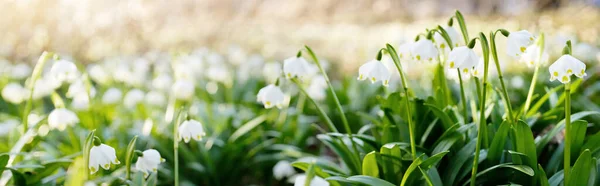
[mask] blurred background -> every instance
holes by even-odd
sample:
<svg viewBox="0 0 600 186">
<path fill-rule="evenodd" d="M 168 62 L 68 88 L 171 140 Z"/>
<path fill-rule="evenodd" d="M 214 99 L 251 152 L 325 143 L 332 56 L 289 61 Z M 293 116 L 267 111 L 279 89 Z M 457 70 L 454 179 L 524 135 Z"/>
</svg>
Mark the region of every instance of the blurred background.
<svg viewBox="0 0 600 186">
<path fill-rule="evenodd" d="M 123 55 L 142 55 L 153 51 L 172 52 L 186 52 L 205 47 L 223 53 L 244 49 L 245 54 L 259 54 L 268 60 L 281 60 L 292 55 L 305 44 L 310 45 L 321 56 L 337 64 L 343 63 L 341 70 L 353 72 L 359 64 L 372 58 L 378 49 L 386 43 L 398 44 L 411 39 L 424 28 L 432 28 L 438 25 L 443 25 L 457 8 L 465 14 L 470 30 L 488 30 L 501 27 L 511 30 L 527 29 L 535 33 L 542 31 L 551 36 L 548 46 L 557 45 L 559 51 L 567 38 L 590 43 L 586 48 L 593 52 L 586 52 L 585 59 L 596 60 L 600 15 L 598 10 L 600 0 L 408 0 L 256 0 L 195 0 L 183 1 L 161 0 L 154 1 L 144 0 L 102 0 L 3 0 L 0 4 L 0 10 L 3 14 L 0 20 L 0 55 L 10 63 L 33 62 L 43 50 L 55 51 L 84 63 L 96 62 L 110 56 Z"/>
</svg>

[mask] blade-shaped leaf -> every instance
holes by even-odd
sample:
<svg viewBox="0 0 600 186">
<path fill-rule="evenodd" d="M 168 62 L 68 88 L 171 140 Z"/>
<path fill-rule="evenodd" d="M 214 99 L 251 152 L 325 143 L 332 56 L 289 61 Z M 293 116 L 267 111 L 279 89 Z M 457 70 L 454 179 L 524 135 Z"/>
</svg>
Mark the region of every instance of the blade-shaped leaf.
<svg viewBox="0 0 600 186">
<path fill-rule="evenodd" d="M 360 175 L 356 175 L 358 176 L 352 176 L 347 178 L 347 180 L 367 185 L 378 186 L 394 186 L 394 184 L 393 184 L 381 179 L 373 177 Z"/>
<path fill-rule="evenodd" d="M 377 163 L 377 153 L 373 151 L 364 156 L 362 164 L 362 175 L 364 175 L 374 177 L 379 177 L 379 169 Z"/>
<path fill-rule="evenodd" d="M 568 180 L 566 180 L 567 185 L 574 185 L 572 186 L 581 185 L 587 185 L 591 174 L 591 170 L 593 166 L 593 165 L 597 162 L 593 161 L 590 150 L 586 149 L 579 157 L 572 168 L 568 178 Z"/>
</svg>

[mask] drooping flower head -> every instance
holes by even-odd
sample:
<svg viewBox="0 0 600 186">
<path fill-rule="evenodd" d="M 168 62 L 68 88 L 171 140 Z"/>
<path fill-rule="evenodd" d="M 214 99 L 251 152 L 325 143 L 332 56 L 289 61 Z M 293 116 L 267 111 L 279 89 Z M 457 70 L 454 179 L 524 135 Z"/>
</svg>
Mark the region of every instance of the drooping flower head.
<svg viewBox="0 0 600 186">
<path fill-rule="evenodd" d="M 275 84 L 271 84 L 259 90 L 258 94 L 257 95 L 257 101 L 262 103 L 266 109 L 267 109 L 271 108 L 275 106 L 279 108 L 282 108 L 284 104 L 285 98 L 285 96 L 280 88 L 276 85 L 277 83 Z"/>
<path fill-rule="evenodd" d="M 176 99 L 183 100 L 190 100 L 193 98 L 195 90 L 195 86 L 193 82 L 188 80 L 182 79 L 175 81 L 175 83 L 172 87 L 172 94 Z"/>
<path fill-rule="evenodd" d="M 449 53 L 448 62 L 448 67 L 451 69 L 459 68 L 463 74 L 468 74 L 472 73 L 474 67 L 478 64 L 479 60 L 479 56 L 474 52 L 474 50 L 466 46 L 463 46 L 455 48 Z"/>
<path fill-rule="evenodd" d="M 411 45 L 411 54 L 414 60 L 419 61 L 419 62 L 426 61 L 430 62 L 434 60 L 437 56 L 438 55 L 438 51 L 434 44 L 431 40 L 423 38 Z"/>
<path fill-rule="evenodd" d="M 202 137 L 206 135 L 203 128 L 202 124 L 198 121 L 191 119 L 183 122 L 179 127 L 179 132 L 178 130 L 179 136 L 179 141 L 184 140 L 185 143 L 187 143 L 192 139 L 199 141 L 203 138 Z"/>
<path fill-rule="evenodd" d="M 126 107 L 130 108 L 134 108 L 136 107 L 138 103 L 142 102 L 144 99 L 145 94 L 142 90 L 138 89 L 133 89 L 129 91 L 128 91 L 124 98 L 124 103 Z"/>
<path fill-rule="evenodd" d="M 286 177 L 290 178 L 292 176 L 297 173 L 289 162 L 285 160 L 282 160 L 276 163 L 276 164 L 273 168 L 273 176 L 278 180 L 280 180 Z"/>
<path fill-rule="evenodd" d="M 79 76 L 79 72 L 76 66 L 73 62 L 65 60 L 57 60 L 53 65 L 50 70 L 50 74 L 54 79 L 56 81 L 60 83 L 65 82 L 72 82 L 78 78 Z"/>
<path fill-rule="evenodd" d="M 407 60 L 412 59 L 411 49 L 414 42 L 410 41 L 411 42 L 407 42 L 399 46 L 397 52 L 401 60 Z"/>
<path fill-rule="evenodd" d="M 377 60 L 372 60 L 360 66 L 359 71 L 358 80 L 364 80 L 368 79 L 373 83 L 380 81 L 381 81 L 383 86 L 388 86 L 391 74 L 388 69 L 381 61 Z"/>
<path fill-rule="evenodd" d="M 67 126 L 73 126 L 80 121 L 77 115 L 73 112 L 65 108 L 56 108 L 49 114 L 48 119 L 48 124 L 51 129 L 57 129 L 61 131 L 65 130 Z"/>
<path fill-rule="evenodd" d="M 452 43 L 453 47 L 458 47 L 461 40 L 459 33 L 452 26 L 448 26 L 444 28 L 444 29 L 450 38 L 450 39 Z M 439 32 L 435 32 L 434 36 L 434 40 L 436 45 L 440 50 L 449 49 L 448 44 L 441 34 Z"/>
<path fill-rule="evenodd" d="M 569 83 L 571 75 L 575 75 L 580 78 L 582 78 L 587 75 L 585 72 L 586 68 L 586 64 L 581 61 L 568 54 L 564 54 L 557 61 L 550 65 L 549 70 L 551 76 L 550 81 L 558 80 L 564 84 Z"/>
<path fill-rule="evenodd" d="M 329 186 L 329 182 L 328 182 L 324 179 L 318 176 L 314 176 L 310 181 L 310 186 Z M 305 186 L 307 176 L 304 174 L 303 174 L 295 177 L 295 179 L 294 186 Z"/>
<path fill-rule="evenodd" d="M 538 45 L 532 45 L 526 48 L 525 53 L 521 56 L 521 57 L 519 61 L 524 63 L 529 67 L 534 67 L 537 65 L 542 65 L 548 62 L 549 58 L 549 54 L 545 51 L 541 54 L 541 58 L 539 61 L 540 64 L 536 64 L 538 63 L 538 59 L 540 56 L 540 49 Z"/>
<path fill-rule="evenodd" d="M 313 71 L 311 65 L 302 57 L 294 56 L 284 60 L 283 68 L 283 72 L 284 72 L 286 78 L 302 78 L 307 76 L 311 74 Z"/>
<path fill-rule="evenodd" d="M 159 164 L 165 161 L 165 159 L 163 159 L 158 151 L 154 149 L 149 149 L 142 152 L 138 156 L 138 158 L 135 166 L 138 171 L 142 171 L 146 175 L 151 172 L 156 172 L 158 168 Z M 140 151 L 135 151 L 138 152 Z"/>
<path fill-rule="evenodd" d="M 507 47 L 506 51 L 508 55 L 514 57 L 518 57 L 524 53 L 526 52 L 527 48 L 528 47 L 532 44 L 534 40 L 534 36 L 529 32 L 525 30 L 521 30 L 521 31 L 514 32 L 510 32 L 508 36 L 507 43 Z"/>
<path fill-rule="evenodd" d="M 114 88 L 110 88 L 103 94 L 102 98 L 102 102 L 105 104 L 114 104 L 119 102 L 122 98 L 122 93 L 120 89 L 112 87 Z"/>
<path fill-rule="evenodd" d="M 117 159 L 115 149 L 107 145 L 101 143 L 97 137 L 95 137 L 94 142 L 94 146 L 90 149 L 89 158 L 89 168 L 92 174 L 96 173 L 99 169 L 99 167 L 101 167 L 106 170 L 108 170 L 109 169 L 111 164 L 115 165 L 120 164 L 119 160 Z"/>
<path fill-rule="evenodd" d="M 8 102 L 15 104 L 19 104 L 25 100 L 28 99 L 29 91 L 18 83 L 8 83 L 2 90 L 2 99 Z"/>
</svg>

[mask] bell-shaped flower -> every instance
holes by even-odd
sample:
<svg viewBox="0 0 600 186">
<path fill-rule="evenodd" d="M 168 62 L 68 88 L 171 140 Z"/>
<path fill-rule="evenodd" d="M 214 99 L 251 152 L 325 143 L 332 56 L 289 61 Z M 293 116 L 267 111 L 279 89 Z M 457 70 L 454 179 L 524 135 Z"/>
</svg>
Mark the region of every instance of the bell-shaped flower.
<svg viewBox="0 0 600 186">
<path fill-rule="evenodd" d="M 281 180 L 284 178 L 293 176 L 296 172 L 292 165 L 288 161 L 284 160 L 280 160 L 282 161 L 277 162 L 275 166 L 273 168 L 273 175 L 277 180 Z"/>
<path fill-rule="evenodd" d="M 75 110 L 81 111 L 86 110 L 88 110 L 90 105 L 90 98 L 87 93 L 80 93 L 74 96 L 73 97 L 71 104 L 71 107 Z"/>
<path fill-rule="evenodd" d="M 471 75 L 475 77 L 482 78 L 484 74 L 483 75 L 484 71 L 484 62 L 483 58 L 480 58 L 477 64 L 473 69 Z"/>
<path fill-rule="evenodd" d="M 508 55 L 513 57 L 517 57 L 523 54 L 532 43 L 533 43 L 534 39 L 533 35 L 529 32 L 525 30 L 515 32 L 511 32 L 507 40 L 507 47 L 506 51 Z"/>
<path fill-rule="evenodd" d="M 31 76 L 32 70 L 32 69 L 28 64 L 24 63 L 20 63 L 13 66 L 12 67 L 9 71 L 9 75 L 11 78 L 19 80 L 24 79 L 30 76 Z"/>
<path fill-rule="evenodd" d="M 28 99 L 29 91 L 18 83 L 10 83 L 3 87 L 1 94 L 3 100 L 14 104 L 19 104 L 24 101 Z"/>
<path fill-rule="evenodd" d="M 265 78 L 267 82 L 273 82 L 275 81 L 281 76 L 282 72 L 282 67 L 280 63 L 274 62 L 270 62 L 272 63 L 265 63 L 262 71 Z"/>
<path fill-rule="evenodd" d="M 321 100 L 325 99 L 326 95 L 326 90 L 328 86 L 326 81 L 324 77 L 321 75 L 317 75 L 312 78 L 311 79 L 310 85 L 308 86 L 307 91 L 308 95 L 313 99 L 317 100 Z"/>
<path fill-rule="evenodd" d="M 587 75 L 585 72 L 587 66 L 583 62 L 577 59 L 570 55 L 563 55 L 555 62 L 549 67 L 549 71 L 551 76 L 550 81 L 558 80 L 564 84 L 570 82 L 570 78 L 573 74 L 580 78 L 582 78 Z"/>
<path fill-rule="evenodd" d="M 50 95 L 53 92 L 61 85 L 60 82 L 56 81 L 51 77 L 47 76 L 44 77 L 39 79 L 35 82 L 34 87 L 33 94 L 33 98 L 37 100 Z"/>
<path fill-rule="evenodd" d="M 73 62 L 65 60 L 59 60 L 55 62 L 54 63 L 50 70 L 50 74 L 54 79 L 56 81 L 62 84 L 64 82 L 72 82 L 78 78 L 79 76 L 79 72 L 76 66 Z"/>
<path fill-rule="evenodd" d="M 137 104 L 144 100 L 145 93 L 141 90 L 137 89 L 133 89 L 128 92 L 127 93 L 124 98 L 124 103 L 126 107 L 130 108 L 134 108 L 138 105 Z"/>
<path fill-rule="evenodd" d="M 66 95 L 68 98 L 72 98 L 80 94 L 88 94 L 88 92 L 87 87 L 82 79 L 78 79 L 76 80 L 70 84 L 67 92 Z M 90 86 L 89 89 L 89 95 L 92 97 L 94 97 L 96 93 L 96 89 L 92 86 Z"/>
<path fill-rule="evenodd" d="M 193 82 L 188 80 L 180 79 L 175 82 L 172 87 L 172 94 L 176 99 L 181 100 L 190 100 L 193 98 L 195 90 L 195 86 Z"/>
<path fill-rule="evenodd" d="M 283 68 L 283 72 L 284 72 L 286 78 L 302 78 L 310 75 L 314 71 L 311 66 L 303 57 L 298 57 L 294 56 L 284 60 Z"/>
<path fill-rule="evenodd" d="M 310 186 L 329 186 L 329 182 L 328 182 L 324 179 L 318 176 L 314 176 L 310 181 Z M 305 186 L 306 184 L 306 178 L 307 178 L 305 174 L 303 174 L 295 177 L 295 179 L 294 186 Z"/>
<path fill-rule="evenodd" d="M 152 80 L 152 87 L 158 90 L 165 91 L 167 91 L 172 86 L 173 82 L 172 77 L 166 73 L 162 73 Z"/>
<path fill-rule="evenodd" d="M 257 101 L 262 103 L 266 109 L 267 109 L 271 108 L 275 106 L 279 108 L 282 108 L 284 104 L 285 98 L 285 96 L 281 89 L 277 85 L 273 84 L 271 84 L 259 90 L 258 94 L 257 95 Z"/>
<path fill-rule="evenodd" d="M 453 48 L 458 47 L 461 40 L 459 33 L 453 27 L 449 26 L 448 26 L 443 29 L 447 32 L 447 33 L 452 43 L 453 47 Z M 436 46 L 440 49 L 449 49 L 448 44 L 441 34 L 435 31 L 434 38 Z"/>
<path fill-rule="evenodd" d="M 99 145 L 95 145 L 90 149 L 89 162 L 89 168 L 92 174 L 96 173 L 99 169 L 99 167 L 101 167 L 106 170 L 108 170 L 109 169 L 111 164 L 115 165 L 120 164 L 119 160 L 117 159 L 115 149 L 107 145 L 103 144 L 97 144 Z"/>
<path fill-rule="evenodd" d="M 199 141 L 203 138 L 202 137 L 206 135 L 203 128 L 202 124 L 198 121 L 191 119 L 193 120 L 187 120 L 182 123 L 179 127 L 179 141 L 184 140 L 185 143 L 187 143 L 192 139 Z"/>
<path fill-rule="evenodd" d="M 156 91 L 149 91 L 146 95 L 145 99 L 147 104 L 155 106 L 164 106 L 166 103 L 166 99 L 162 92 Z"/>
<path fill-rule="evenodd" d="M 383 86 L 387 86 L 389 85 L 389 81 L 391 74 L 388 69 L 381 61 L 377 60 L 372 60 L 362 65 L 359 69 L 359 75 L 357 79 L 360 80 L 364 80 L 368 79 L 373 83 L 380 81 L 382 82 Z"/>
<path fill-rule="evenodd" d="M 548 53 L 544 51 L 541 56 L 541 58 L 539 61 L 540 64 L 536 64 L 538 63 L 538 59 L 540 56 L 540 48 L 536 45 L 532 45 L 528 47 L 527 48 L 524 54 L 520 57 L 520 62 L 527 63 L 525 64 L 529 67 L 534 67 L 537 65 L 542 65 L 548 62 L 549 58 L 549 54 Z"/>
<path fill-rule="evenodd" d="M 61 131 L 65 130 L 67 126 L 73 126 L 80 121 L 77 115 L 73 112 L 65 108 L 55 108 L 48 116 L 48 124 L 51 129 L 57 129 Z"/>
<path fill-rule="evenodd" d="M 88 66 L 87 71 L 91 79 L 96 82 L 100 84 L 106 85 L 110 83 L 112 81 L 112 77 L 110 73 L 104 68 L 106 67 L 97 64 L 93 64 Z"/>
<path fill-rule="evenodd" d="M 437 49 L 431 40 L 427 39 L 420 39 L 420 40 L 411 45 L 411 54 L 414 60 L 421 62 L 424 61 L 432 61 L 436 58 L 438 54 L 438 50 Z"/>
<path fill-rule="evenodd" d="M 122 98 L 122 92 L 120 89 L 116 88 L 112 87 L 114 88 L 109 88 L 104 94 L 102 97 L 102 102 L 105 104 L 114 104 L 120 102 Z"/>
<path fill-rule="evenodd" d="M 403 44 L 398 47 L 397 52 L 398 55 L 401 60 L 408 60 L 412 59 L 411 54 L 411 49 L 414 42 L 410 41 Z"/>
<path fill-rule="evenodd" d="M 143 151 L 141 156 L 138 156 L 137 162 L 136 162 L 135 166 L 137 170 L 142 172 L 146 175 L 151 172 L 156 172 L 159 165 L 161 163 L 165 161 L 165 159 L 163 159 L 158 151 L 154 149 L 149 149 L 144 151 Z"/>
<path fill-rule="evenodd" d="M 474 67 L 478 64 L 479 60 L 479 56 L 475 53 L 473 49 L 470 48 L 465 46 L 461 46 L 461 47 L 454 48 L 449 54 L 448 59 L 448 67 L 451 69 L 457 68 L 461 70 L 462 74 L 470 74 Z"/>
</svg>

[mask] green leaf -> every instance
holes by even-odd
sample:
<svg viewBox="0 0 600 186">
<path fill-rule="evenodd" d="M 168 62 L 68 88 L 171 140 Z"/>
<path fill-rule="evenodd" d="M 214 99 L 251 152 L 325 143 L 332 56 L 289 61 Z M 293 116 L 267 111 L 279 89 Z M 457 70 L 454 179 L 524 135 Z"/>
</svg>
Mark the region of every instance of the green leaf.
<svg viewBox="0 0 600 186">
<path fill-rule="evenodd" d="M 95 129 L 91 131 L 86 138 L 83 149 L 83 154 L 85 171 L 85 176 L 84 180 L 87 180 L 87 178 L 89 175 L 89 169 L 88 171 L 89 163 L 89 152 L 93 145 L 93 141 L 95 132 Z"/>
<path fill-rule="evenodd" d="M 267 118 L 266 115 L 261 115 L 251 120 L 244 124 L 239 128 L 230 136 L 229 141 L 230 142 L 234 142 L 240 137 L 244 135 L 260 124 L 264 122 L 266 119 Z"/>
<path fill-rule="evenodd" d="M 563 119 L 549 132 L 540 139 L 536 144 L 537 148 L 537 152 L 541 153 L 543 149 L 551 140 L 553 138 L 561 131 L 564 129 L 565 124 L 565 120 Z M 584 112 L 579 112 L 571 115 L 571 121 L 574 121 L 590 115 L 600 114 L 600 112 L 596 111 L 582 111 Z"/>
<path fill-rule="evenodd" d="M 444 127 L 444 129 L 448 129 L 454 125 L 455 124 L 447 113 L 446 113 L 442 110 L 436 106 L 431 104 L 425 103 L 424 105 L 428 106 L 439 119 L 441 120 Z"/>
<path fill-rule="evenodd" d="M 475 176 L 478 177 L 479 177 L 491 171 L 503 168 L 509 168 L 523 173 L 529 176 L 534 176 L 535 174 L 534 170 L 530 167 L 526 165 L 516 165 L 508 163 L 504 163 L 506 164 L 499 164 L 486 169 L 480 172 Z M 467 185 L 470 183 L 470 179 L 469 181 L 462 185 Z"/>
<path fill-rule="evenodd" d="M 562 170 L 557 172 L 548 180 L 550 186 L 558 186 L 563 182 L 564 178 L 564 171 Z"/>
<path fill-rule="evenodd" d="M 71 160 L 53 160 L 55 161 L 45 162 L 42 166 L 44 167 L 42 168 L 37 169 L 33 172 L 35 172 L 34 176 L 28 179 L 31 183 L 35 183 L 52 174 L 57 171 L 60 167 L 61 168 L 69 166 L 72 162 Z"/>
<path fill-rule="evenodd" d="M 362 164 L 362 175 L 364 175 L 374 177 L 379 177 L 379 169 L 377 163 L 377 153 L 373 151 L 364 156 Z"/>
<path fill-rule="evenodd" d="M 316 169 L 316 173 L 319 177 L 326 178 L 330 176 L 331 175 L 344 175 L 348 174 L 346 173 L 334 163 L 329 161 L 329 160 L 321 158 L 301 158 L 291 164 L 295 167 L 305 171 L 308 170 L 309 165 L 311 164 L 315 164 L 320 169 Z"/>
<path fill-rule="evenodd" d="M 395 185 L 391 183 L 381 179 L 373 177 L 360 175 L 356 175 L 358 176 L 352 176 L 347 178 L 347 180 L 367 185 L 376 186 L 393 186 Z"/>
<path fill-rule="evenodd" d="M 488 152 L 488 160 L 493 163 L 499 163 L 499 161 L 502 156 L 503 151 L 505 146 L 507 137 L 509 133 L 511 127 L 509 122 L 505 120 L 500 126 L 498 130 L 495 134 Z"/>
<path fill-rule="evenodd" d="M 589 136 L 587 140 L 582 147 L 582 149 L 590 149 L 591 153 L 594 154 L 598 151 L 600 150 L 600 132 L 597 132 L 596 134 Z"/>
<path fill-rule="evenodd" d="M 430 168 L 439 162 L 449 151 L 445 151 L 434 155 L 424 160 L 419 166 L 419 167 L 424 168 L 422 169 L 426 171 Z"/>
<path fill-rule="evenodd" d="M 443 173 L 443 177 L 444 185 L 448 186 L 453 185 L 459 174 L 462 166 L 469 160 L 469 158 L 474 156 L 473 152 L 475 151 L 476 142 L 475 138 L 468 143 L 449 160 L 449 164 L 448 165 Z"/>
<path fill-rule="evenodd" d="M 383 169 L 385 179 L 394 183 L 400 183 L 402 175 L 402 152 L 398 144 L 386 144 L 381 147 L 380 151 Z"/>
<path fill-rule="evenodd" d="M 571 123 L 570 128 L 571 126 L 569 137 L 570 135 L 571 141 L 571 153 L 574 154 L 580 154 L 581 152 L 581 147 L 583 146 L 584 140 L 586 136 L 586 133 L 588 122 L 583 120 L 578 120 Z"/>
<path fill-rule="evenodd" d="M 27 185 L 27 181 L 22 173 L 17 170 L 10 168 L 9 169 L 13 176 L 13 184 L 16 185 L 20 186 Z"/>
<path fill-rule="evenodd" d="M 131 167 L 133 159 L 134 152 L 135 148 L 135 144 L 137 140 L 138 136 L 136 134 L 130 142 L 127 147 L 125 163 L 126 167 L 126 179 L 129 180 L 131 179 Z"/>
<path fill-rule="evenodd" d="M 317 135 L 317 138 L 321 141 L 338 155 L 350 170 L 351 171 L 350 175 L 360 174 L 361 170 L 360 168 L 361 164 L 360 163 L 360 159 L 357 159 L 357 158 L 354 153 L 351 152 L 347 145 L 342 142 L 342 140 L 337 137 L 333 137 L 331 132 L 330 134 L 321 134 Z M 344 134 L 341 134 L 337 133 L 337 134 L 342 135 Z"/>
<path fill-rule="evenodd" d="M 410 166 L 409 166 L 405 172 L 405 173 L 402 179 L 401 186 L 404 186 L 408 180 L 408 179 L 413 172 L 417 169 L 418 169 L 420 164 L 422 163 L 422 159 L 423 155 L 422 155 L 417 158 L 418 159 L 413 160 L 413 161 Z"/>
<path fill-rule="evenodd" d="M 549 186 L 549 184 L 548 179 L 545 172 L 543 168 L 539 163 L 538 166 L 538 170 L 539 176 L 538 176 L 540 180 L 540 185 L 543 186 Z"/>
<path fill-rule="evenodd" d="M 514 134 L 516 143 L 516 151 L 527 155 L 528 159 L 525 164 L 527 165 L 537 173 L 537 156 L 534 139 L 532 132 L 528 125 L 524 121 L 520 120 L 514 125 L 513 130 Z M 531 181 L 535 182 L 536 178 L 534 177 Z"/>
<path fill-rule="evenodd" d="M 6 167 L 7 164 L 10 157 L 10 156 L 6 154 L 2 154 L 1 156 L 0 154 L 0 174 L 2 174 L 2 173 Z"/>
<path fill-rule="evenodd" d="M 579 157 L 575 163 L 571 170 L 571 174 L 569 174 L 568 180 L 566 180 L 567 185 L 571 186 L 583 185 L 587 185 L 591 174 L 591 170 L 594 166 L 592 165 L 596 163 L 592 158 L 590 150 L 586 149 Z"/>
</svg>

